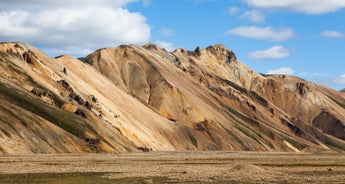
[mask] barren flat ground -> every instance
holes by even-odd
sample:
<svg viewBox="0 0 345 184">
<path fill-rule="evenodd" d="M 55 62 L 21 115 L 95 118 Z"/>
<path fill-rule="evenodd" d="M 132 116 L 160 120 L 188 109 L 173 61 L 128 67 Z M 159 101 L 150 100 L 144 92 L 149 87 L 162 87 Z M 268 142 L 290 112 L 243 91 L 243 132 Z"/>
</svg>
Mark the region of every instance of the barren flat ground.
<svg viewBox="0 0 345 184">
<path fill-rule="evenodd" d="M 74 154 L 40 155 L 0 156 L 0 183 L 52 183 L 56 184 L 63 183 L 345 183 L 345 154 L 337 153 L 276 153 L 230 152 L 153 152 L 149 153 L 113 154 Z"/>
</svg>

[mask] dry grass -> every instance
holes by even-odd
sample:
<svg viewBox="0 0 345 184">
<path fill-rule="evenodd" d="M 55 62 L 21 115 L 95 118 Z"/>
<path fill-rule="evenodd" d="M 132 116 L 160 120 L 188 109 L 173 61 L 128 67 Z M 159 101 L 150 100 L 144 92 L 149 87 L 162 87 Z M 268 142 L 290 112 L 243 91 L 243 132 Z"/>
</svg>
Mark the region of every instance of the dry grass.
<svg viewBox="0 0 345 184">
<path fill-rule="evenodd" d="M 36 155 L 14 156 L 4 156 L 0 157 L 0 183 L 343 183 L 345 180 L 345 155 L 337 153 L 298 154 L 290 153 L 217 152 L 156 152 L 154 153 L 110 154 L 63 155 Z"/>
</svg>

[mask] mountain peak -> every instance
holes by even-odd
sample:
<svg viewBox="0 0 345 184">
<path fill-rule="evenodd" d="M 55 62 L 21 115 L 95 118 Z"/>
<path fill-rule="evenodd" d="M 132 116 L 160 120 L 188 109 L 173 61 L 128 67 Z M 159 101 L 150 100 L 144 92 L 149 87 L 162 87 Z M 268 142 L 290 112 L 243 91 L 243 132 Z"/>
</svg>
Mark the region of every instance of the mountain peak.
<svg viewBox="0 0 345 184">
<path fill-rule="evenodd" d="M 205 50 L 209 52 L 215 56 L 220 60 L 226 60 L 226 63 L 230 63 L 237 60 L 237 58 L 234 52 L 226 47 L 222 44 L 215 44 L 217 45 L 210 46 L 205 49 Z"/>
<path fill-rule="evenodd" d="M 158 45 L 151 42 L 148 43 L 143 46 L 145 49 L 152 50 L 157 50 L 161 49 Z"/>
<path fill-rule="evenodd" d="M 4 51 L 8 51 L 21 50 L 26 50 L 24 51 L 28 50 L 28 46 L 27 48 L 28 45 L 22 42 L 1 42 L 0 45 L 1 45 L 0 49 Z"/>
<path fill-rule="evenodd" d="M 226 46 L 220 43 L 217 44 L 209 46 L 210 47 L 217 48 L 215 49 L 220 49 L 229 50 Z"/>
</svg>

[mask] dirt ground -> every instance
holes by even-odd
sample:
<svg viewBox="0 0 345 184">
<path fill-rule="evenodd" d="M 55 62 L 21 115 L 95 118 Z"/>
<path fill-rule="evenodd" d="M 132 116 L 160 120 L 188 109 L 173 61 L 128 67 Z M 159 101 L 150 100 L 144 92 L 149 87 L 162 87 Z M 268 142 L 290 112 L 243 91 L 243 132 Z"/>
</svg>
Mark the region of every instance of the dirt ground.
<svg viewBox="0 0 345 184">
<path fill-rule="evenodd" d="M 5 156 L 0 156 L 0 183 L 95 183 L 345 183 L 345 154 L 337 153 L 276 153 L 230 152 L 153 152 L 151 153 L 111 154 L 81 154 L 37 155 Z"/>
</svg>

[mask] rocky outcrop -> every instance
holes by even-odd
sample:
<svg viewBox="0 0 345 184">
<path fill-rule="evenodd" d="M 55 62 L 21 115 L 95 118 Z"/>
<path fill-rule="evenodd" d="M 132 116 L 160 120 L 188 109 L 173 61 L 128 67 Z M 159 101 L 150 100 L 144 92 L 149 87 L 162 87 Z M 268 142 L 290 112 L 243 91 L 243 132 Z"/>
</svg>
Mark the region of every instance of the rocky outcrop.
<svg viewBox="0 0 345 184">
<path fill-rule="evenodd" d="M 218 44 L 216 45 L 207 47 L 206 50 L 207 51 L 213 54 L 217 59 L 221 61 L 226 61 L 223 63 L 230 63 L 236 60 L 238 60 L 237 59 L 234 53 L 228 49 L 223 45 L 222 44 Z"/>
<path fill-rule="evenodd" d="M 324 132 L 328 134 L 332 135 L 343 140 L 345 140 L 345 127 L 344 122 L 343 122 L 337 118 L 332 114 L 328 112 L 322 112 L 312 121 L 312 125 L 320 129 Z"/>
</svg>

